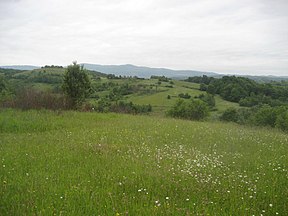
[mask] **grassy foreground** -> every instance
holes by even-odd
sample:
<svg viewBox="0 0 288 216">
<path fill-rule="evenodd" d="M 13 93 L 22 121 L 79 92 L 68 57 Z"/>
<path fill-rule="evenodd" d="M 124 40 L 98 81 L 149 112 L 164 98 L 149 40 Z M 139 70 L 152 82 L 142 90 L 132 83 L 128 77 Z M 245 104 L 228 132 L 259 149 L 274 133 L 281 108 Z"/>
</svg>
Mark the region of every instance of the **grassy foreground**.
<svg viewBox="0 0 288 216">
<path fill-rule="evenodd" d="M 35 111 L 22 112 L 13 110 L 1 110 L 0 115 L 0 215 L 261 215 L 287 215 L 288 209 L 288 135 L 274 130 L 251 128 L 230 124 L 197 122 L 141 116 L 90 113 Z"/>
</svg>

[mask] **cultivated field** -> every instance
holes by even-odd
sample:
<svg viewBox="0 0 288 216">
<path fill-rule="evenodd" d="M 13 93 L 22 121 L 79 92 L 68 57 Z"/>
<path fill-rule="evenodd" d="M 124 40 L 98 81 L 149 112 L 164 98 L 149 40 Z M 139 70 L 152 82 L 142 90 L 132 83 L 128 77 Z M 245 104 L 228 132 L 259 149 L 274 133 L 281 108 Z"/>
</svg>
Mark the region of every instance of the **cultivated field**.
<svg viewBox="0 0 288 216">
<path fill-rule="evenodd" d="M 0 115 L 0 215 L 262 215 L 288 215 L 288 135 L 279 131 L 268 129 L 251 128 L 227 123 L 196 122 L 155 117 L 109 114 L 66 112 L 1 110 Z"/>
</svg>

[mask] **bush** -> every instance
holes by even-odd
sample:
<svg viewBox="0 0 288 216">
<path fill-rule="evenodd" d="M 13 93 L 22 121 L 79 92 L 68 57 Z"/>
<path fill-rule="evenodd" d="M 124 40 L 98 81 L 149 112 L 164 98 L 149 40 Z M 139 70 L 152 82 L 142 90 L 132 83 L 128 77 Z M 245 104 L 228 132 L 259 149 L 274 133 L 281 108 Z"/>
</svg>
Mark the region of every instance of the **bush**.
<svg viewBox="0 0 288 216">
<path fill-rule="evenodd" d="M 120 101 L 116 103 L 115 102 L 111 102 L 110 100 L 102 98 L 102 99 L 98 101 L 97 105 L 95 108 L 96 111 L 101 112 L 113 112 L 120 113 L 139 114 L 143 114 L 148 113 L 152 111 L 152 107 L 150 104 L 146 105 L 140 105 L 134 104 L 131 102 Z"/>
<path fill-rule="evenodd" d="M 101 112 L 109 112 L 110 107 L 111 105 L 111 101 L 105 98 L 101 98 L 98 102 L 96 107 L 96 111 Z"/>
<path fill-rule="evenodd" d="M 274 128 L 275 127 L 280 129 L 284 131 L 288 131 L 288 106 L 271 107 L 268 105 L 264 105 L 262 106 L 256 106 L 248 109 L 248 108 L 237 109 L 233 108 L 229 108 L 224 112 L 220 118 L 220 120 L 225 121 L 229 121 L 236 122 L 240 124 L 246 124 L 260 126 L 269 126 Z"/>
<path fill-rule="evenodd" d="M 276 119 L 277 119 L 277 115 L 276 110 L 271 107 L 267 105 L 265 105 L 261 107 L 255 114 L 252 121 L 253 121 L 255 125 L 262 126 L 268 126 L 275 127 Z"/>
<path fill-rule="evenodd" d="M 203 83 L 201 83 L 200 86 L 199 90 L 203 91 L 207 91 L 207 85 Z"/>
<path fill-rule="evenodd" d="M 288 110 L 284 112 L 277 116 L 276 123 L 276 128 L 278 128 L 284 131 L 288 131 Z"/>
<path fill-rule="evenodd" d="M 188 93 L 183 94 L 185 93 L 180 93 L 178 96 L 181 98 L 188 99 L 192 98 L 191 97 Z"/>
<path fill-rule="evenodd" d="M 179 99 L 176 103 L 168 112 L 168 115 L 174 117 L 186 119 L 195 120 L 199 120 L 203 119 L 209 115 L 209 109 L 207 105 L 203 102 L 199 100 L 192 100 L 186 101 Z"/>
<path fill-rule="evenodd" d="M 12 94 L 8 86 L 8 83 L 4 76 L 2 76 L 1 72 L 0 74 L 0 103 L 10 98 L 11 94 Z"/>
<path fill-rule="evenodd" d="M 272 97 L 263 95 L 257 95 L 253 94 L 252 96 L 244 98 L 239 101 L 239 105 L 241 106 L 252 107 L 257 105 L 266 104 L 273 107 L 284 105 L 286 103 L 278 99 L 272 99 Z"/>
<path fill-rule="evenodd" d="M 242 109 L 238 109 L 237 112 L 238 118 L 237 123 L 242 124 L 250 124 L 251 126 L 251 118 L 254 114 L 255 111 L 253 109 L 241 108 Z"/>
<path fill-rule="evenodd" d="M 138 114 L 143 113 L 148 113 L 152 111 L 152 107 L 149 103 L 149 105 L 138 105 L 131 103 L 133 102 L 127 102 L 121 101 L 119 102 L 114 104 L 110 106 L 110 111 L 112 112 L 123 113 Z"/>
<path fill-rule="evenodd" d="M 239 117 L 238 114 L 237 110 L 234 108 L 228 108 L 228 110 L 227 108 L 221 116 L 220 115 L 220 120 L 224 121 L 228 121 L 237 122 Z"/>
<path fill-rule="evenodd" d="M 215 107 L 215 105 L 216 105 L 214 96 L 210 94 L 202 94 L 198 96 L 199 99 L 206 103 L 207 103 L 207 105 L 211 108 Z"/>
</svg>

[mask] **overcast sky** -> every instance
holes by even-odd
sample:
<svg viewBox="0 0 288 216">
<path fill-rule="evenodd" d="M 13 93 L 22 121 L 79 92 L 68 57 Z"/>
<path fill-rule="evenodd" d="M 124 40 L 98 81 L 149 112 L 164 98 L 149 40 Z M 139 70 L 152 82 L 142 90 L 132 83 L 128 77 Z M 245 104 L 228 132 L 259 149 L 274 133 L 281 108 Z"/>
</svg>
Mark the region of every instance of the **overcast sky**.
<svg viewBox="0 0 288 216">
<path fill-rule="evenodd" d="M 288 75 L 288 0 L 0 0 L 0 65 L 13 65 L 17 64 L 44 65 L 48 64 L 67 65 L 74 60 L 83 63 L 108 64 L 133 64 L 142 66 L 161 67 L 176 69 L 186 69 L 235 74 L 274 75 Z"/>
</svg>

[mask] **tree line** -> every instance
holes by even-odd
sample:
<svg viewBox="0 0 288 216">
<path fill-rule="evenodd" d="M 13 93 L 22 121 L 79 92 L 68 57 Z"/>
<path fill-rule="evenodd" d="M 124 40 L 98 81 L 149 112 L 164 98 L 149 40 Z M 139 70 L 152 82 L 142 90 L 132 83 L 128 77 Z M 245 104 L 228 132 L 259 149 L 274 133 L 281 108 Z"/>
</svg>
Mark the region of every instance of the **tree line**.
<svg viewBox="0 0 288 216">
<path fill-rule="evenodd" d="M 190 77 L 185 81 L 199 83 L 201 90 L 213 95 L 218 94 L 225 100 L 238 103 L 242 108 L 238 109 L 234 108 L 229 108 L 222 113 L 219 120 L 235 122 L 241 124 L 245 124 L 261 126 L 266 126 L 278 128 L 282 130 L 288 131 L 288 85 L 284 82 L 259 83 L 247 78 L 231 76 L 225 76 L 219 79 L 205 76 L 199 77 Z"/>
<path fill-rule="evenodd" d="M 201 77 L 189 77 L 186 81 L 200 84 L 200 90 L 205 91 L 213 95 L 218 94 L 224 99 L 228 101 L 235 102 L 239 103 L 239 106 L 250 107 L 263 104 L 267 104 L 271 106 L 276 106 L 288 104 L 288 85 L 280 85 L 276 82 L 266 83 L 258 83 L 250 79 L 244 77 L 228 76 L 224 76 L 220 78 L 209 77 L 205 75 Z"/>
</svg>

